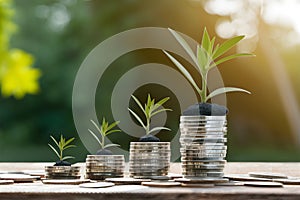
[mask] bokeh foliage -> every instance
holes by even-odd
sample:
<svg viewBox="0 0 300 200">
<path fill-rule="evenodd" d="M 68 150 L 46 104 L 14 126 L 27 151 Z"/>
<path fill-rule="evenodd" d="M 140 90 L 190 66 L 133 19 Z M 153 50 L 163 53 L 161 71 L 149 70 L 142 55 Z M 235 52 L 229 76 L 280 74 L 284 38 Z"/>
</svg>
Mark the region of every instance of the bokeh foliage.
<svg viewBox="0 0 300 200">
<path fill-rule="evenodd" d="M 76 156 L 76 161 L 84 161 L 88 153 L 80 141 L 73 123 L 71 102 L 73 82 L 81 63 L 90 50 L 100 42 L 113 35 L 129 29 L 147 26 L 168 27 L 186 34 L 199 41 L 205 25 L 212 35 L 216 35 L 214 26 L 219 17 L 206 14 L 201 4 L 195 4 L 187 0 L 178 1 L 170 0 L 155 1 L 123 0 L 114 1 L 108 0 L 92 0 L 88 1 L 74 0 L 14 0 L 14 21 L 18 26 L 18 32 L 11 37 L 10 48 L 19 48 L 35 56 L 35 65 L 43 72 L 40 81 L 40 92 L 36 95 L 28 95 L 18 100 L 12 97 L 0 97 L 0 161 L 52 161 L 56 159 L 47 145 L 50 134 L 56 137 L 62 134 L 66 137 L 76 137 L 75 141 L 77 148 L 72 150 L 72 155 Z M 300 161 L 299 150 L 293 143 L 288 124 L 283 114 L 273 82 L 268 80 L 272 80 L 269 69 L 259 48 L 254 52 L 258 57 L 249 59 L 237 60 L 221 66 L 220 70 L 226 85 L 236 84 L 251 91 L 253 95 L 229 95 L 227 100 L 230 111 L 229 118 L 229 153 L 228 160 L 233 161 Z M 98 118 L 107 117 L 108 121 L 113 122 L 112 115 L 109 109 L 110 101 L 109 97 L 115 83 L 122 74 L 138 64 L 153 62 L 171 64 L 160 51 L 150 49 L 123 56 L 111 64 L 118 67 L 119 71 L 107 70 L 101 82 L 106 83 L 98 87 L 103 92 L 96 94 Z M 174 94 L 166 88 L 156 85 L 148 85 L 136 91 L 135 95 L 141 97 L 146 95 L 150 92 L 159 99 L 166 96 L 171 96 L 168 106 L 174 110 L 167 126 L 171 128 L 174 134 L 178 128 L 178 121 L 179 114 L 178 103 Z M 120 133 L 110 137 L 115 142 L 124 141 L 123 147 L 128 148 L 129 140 L 137 140 Z M 296 51 L 284 53 L 291 66 L 295 65 L 294 59 L 297 55 Z M 168 140 L 172 138 L 172 133 L 161 133 L 162 140 Z M 292 74 L 292 80 L 297 84 L 300 80 Z M 299 74 L 299 69 L 292 68 Z"/>
</svg>

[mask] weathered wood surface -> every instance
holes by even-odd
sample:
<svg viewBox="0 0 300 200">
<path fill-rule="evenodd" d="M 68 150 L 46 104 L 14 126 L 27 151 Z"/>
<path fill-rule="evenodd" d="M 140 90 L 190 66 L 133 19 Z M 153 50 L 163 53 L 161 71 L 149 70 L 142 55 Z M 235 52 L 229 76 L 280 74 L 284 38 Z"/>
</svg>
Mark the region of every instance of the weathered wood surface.
<svg viewBox="0 0 300 200">
<path fill-rule="evenodd" d="M 11 185 L 0 185 L 0 199 L 46 199 L 50 200 L 54 199 L 69 200 L 75 200 L 79 199 L 90 200 L 97 199 L 108 200 L 112 199 L 116 200 L 121 199 L 128 199 L 132 200 L 139 199 L 169 200 L 173 199 L 180 200 L 220 199 L 224 200 L 229 199 L 241 200 L 252 199 L 262 199 L 267 200 L 271 199 L 298 200 L 300 199 L 300 186 L 285 186 L 282 188 L 265 188 L 238 186 L 220 186 L 212 188 L 185 188 L 181 187 L 163 188 L 152 188 L 144 186 L 125 185 L 106 188 L 93 189 L 79 188 L 79 186 L 69 185 L 45 185 L 40 182 L 34 183 L 23 183 Z M 235 174 L 253 172 L 277 172 L 286 174 L 290 176 L 296 176 L 300 177 L 300 163 L 228 163 L 225 170 L 225 173 Z M 49 165 L 49 163 L 0 163 L 0 171 L 12 171 L 35 170 L 42 170 L 45 165 Z M 171 173 L 180 173 L 180 164 L 176 163 L 171 165 Z"/>
</svg>

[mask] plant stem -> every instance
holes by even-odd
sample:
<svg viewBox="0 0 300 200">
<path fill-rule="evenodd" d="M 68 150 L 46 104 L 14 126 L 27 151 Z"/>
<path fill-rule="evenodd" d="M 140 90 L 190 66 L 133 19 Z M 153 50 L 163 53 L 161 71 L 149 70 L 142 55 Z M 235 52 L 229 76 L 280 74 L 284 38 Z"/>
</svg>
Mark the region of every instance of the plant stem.
<svg viewBox="0 0 300 200">
<path fill-rule="evenodd" d="M 104 134 L 101 134 L 102 138 L 101 148 L 104 149 L 104 145 L 105 147 L 104 143 L 105 144 L 104 142 L 105 138 Z"/>
<path fill-rule="evenodd" d="M 206 101 L 207 93 L 207 72 L 203 72 L 205 73 L 202 75 L 202 89 L 200 95 L 202 104 L 203 102 L 204 104 L 207 100 Z"/>
<path fill-rule="evenodd" d="M 147 118 L 147 122 L 146 131 L 146 135 L 150 134 L 149 133 L 150 127 L 150 120 L 151 119 Z"/>
<path fill-rule="evenodd" d="M 58 159 L 62 160 L 63 156 L 63 152 L 61 148 L 60 151 L 60 158 Z"/>
</svg>

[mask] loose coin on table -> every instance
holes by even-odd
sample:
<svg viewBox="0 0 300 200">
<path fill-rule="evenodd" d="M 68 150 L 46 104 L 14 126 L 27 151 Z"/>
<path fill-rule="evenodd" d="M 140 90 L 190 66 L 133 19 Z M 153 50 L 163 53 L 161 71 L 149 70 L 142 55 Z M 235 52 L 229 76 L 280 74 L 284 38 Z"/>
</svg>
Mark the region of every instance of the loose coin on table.
<svg viewBox="0 0 300 200">
<path fill-rule="evenodd" d="M 190 184 L 199 183 L 206 183 L 204 184 L 208 183 L 212 184 L 221 183 L 225 183 L 229 181 L 228 179 L 224 178 L 201 178 L 193 179 L 183 178 L 179 178 L 177 179 L 173 179 L 177 182 L 186 183 L 192 183 Z"/>
<path fill-rule="evenodd" d="M 15 182 L 32 182 L 37 180 L 41 178 L 38 176 L 33 176 L 21 174 L 0 174 L 0 180 L 13 180 Z"/>
<path fill-rule="evenodd" d="M 272 181 L 272 179 L 260 178 L 251 177 L 246 174 L 227 174 L 225 175 L 224 176 L 224 177 L 230 179 L 230 180 L 241 181 Z"/>
<path fill-rule="evenodd" d="M 158 187 L 168 187 L 181 186 L 181 183 L 177 182 L 169 182 L 165 181 L 167 182 L 142 182 L 141 184 L 145 186 Z"/>
<path fill-rule="evenodd" d="M 68 179 L 62 180 L 64 179 L 44 179 L 41 181 L 45 184 L 58 184 L 73 185 L 80 185 L 78 184 L 87 183 L 91 181 L 88 179 Z"/>
<path fill-rule="evenodd" d="M 0 180 L 0 185 L 5 185 L 12 184 L 15 182 L 12 180 Z"/>
<path fill-rule="evenodd" d="M 114 183 L 104 182 L 97 182 L 93 183 L 83 183 L 79 185 L 79 187 L 86 188 L 103 188 L 110 187 L 115 185 Z"/>
<path fill-rule="evenodd" d="M 282 183 L 286 185 L 300 185 L 300 179 L 273 179 L 274 182 L 277 182 Z"/>
<path fill-rule="evenodd" d="M 247 182 L 244 182 L 244 185 L 247 186 L 263 187 L 283 187 L 283 184 L 278 182 L 274 182 L 262 181 L 251 181 Z"/>
<path fill-rule="evenodd" d="M 279 178 L 277 179 L 284 178 L 289 178 L 285 175 L 280 173 L 276 173 L 262 172 L 250 172 L 248 173 L 250 177 L 261 178 L 272 179 Z"/>
<path fill-rule="evenodd" d="M 181 186 L 185 187 L 189 187 L 204 188 L 210 188 L 215 186 L 214 184 L 206 183 L 181 183 Z"/>
<path fill-rule="evenodd" d="M 112 182 L 116 184 L 138 184 L 138 185 L 142 183 L 143 182 L 149 182 L 152 180 L 150 179 L 143 179 L 127 178 L 106 178 L 105 181 L 110 182 Z"/>
</svg>

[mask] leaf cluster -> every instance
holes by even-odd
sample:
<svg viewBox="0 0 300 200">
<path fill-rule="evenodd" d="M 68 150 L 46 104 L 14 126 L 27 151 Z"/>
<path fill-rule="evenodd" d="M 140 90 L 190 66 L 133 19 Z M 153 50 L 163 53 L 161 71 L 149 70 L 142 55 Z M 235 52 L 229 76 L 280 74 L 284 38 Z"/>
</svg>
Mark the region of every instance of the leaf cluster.
<svg viewBox="0 0 300 200">
<path fill-rule="evenodd" d="M 211 39 L 205 27 L 203 34 L 201 44 L 197 44 L 197 50 L 196 55 L 187 42 L 182 38 L 182 36 L 172 29 L 168 29 L 171 33 L 191 58 L 197 67 L 199 71 L 202 78 L 202 87 L 201 89 L 191 75 L 183 65 L 176 59 L 172 55 L 165 51 L 163 51 L 167 56 L 175 65 L 188 80 L 199 94 L 201 98 L 201 102 L 206 102 L 213 97 L 223 93 L 230 92 L 236 92 L 234 91 L 250 93 L 249 91 L 240 88 L 230 87 L 225 87 L 219 88 L 207 95 L 207 80 L 208 72 L 213 68 L 222 63 L 233 59 L 239 57 L 249 56 L 253 56 L 253 54 L 247 53 L 238 53 L 227 56 L 220 58 L 223 55 L 236 45 L 240 41 L 245 37 L 243 36 L 237 36 L 230 39 L 221 44 L 215 44 L 215 37 L 212 38 Z"/>
<path fill-rule="evenodd" d="M 129 108 L 128 107 L 129 112 L 133 115 L 146 131 L 146 135 L 148 135 L 156 131 L 161 130 L 169 130 L 170 132 L 170 129 L 165 127 L 155 127 L 151 129 L 150 126 L 151 118 L 156 115 L 162 112 L 168 111 L 172 111 L 171 109 L 165 108 L 161 108 L 165 102 L 166 102 L 171 98 L 167 97 L 166 97 L 157 102 L 155 102 L 155 99 L 151 99 L 151 97 L 149 93 L 148 95 L 147 102 L 146 102 L 143 107 L 142 104 L 134 95 L 131 95 L 131 96 L 139 107 L 143 112 L 145 116 L 146 120 L 146 123 L 144 123 L 142 119 L 133 111 Z"/>
<path fill-rule="evenodd" d="M 92 119 L 91 121 L 92 123 L 95 127 L 98 132 L 101 136 L 102 139 L 100 140 L 98 137 L 92 130 L 88 129 L 88 130 L 97 141 L 100 145 L 102 150 L 103 149 L 110 147 L 117 146 L 121 146 L 118 144 L 106 144 L 105 146 L 105 138 L 110 134 L 116 132 L 121 132 L 121 130 L 117 129 L 112 129 L 120 123 L 120 121 L 117 121 L 110 124 L 106 121 L 104 117 L 103 116 L 102 124 L 100 128 Z"/>
<path fill-rule="evenodd" d="M 56 139 L 52 136 L 50 136 L 50 137 L 56 145 L 58 147 L 59 151 L 59 152 L 50 144 L 48 144 L 51 149 L 53 150 L 59 159 L 59 160 L 63 161 L 64 160 L 74 158 L 73 156 L 63 156 L 63 151 L 69 148 L 73 148 L 77 146 L 71 144 L 74 139 L 75 139 L 74 137 L 67 140 L 63 137 L 63 135 L 60 136 L 60 141 L 56 141 Z"/>
</svg>

